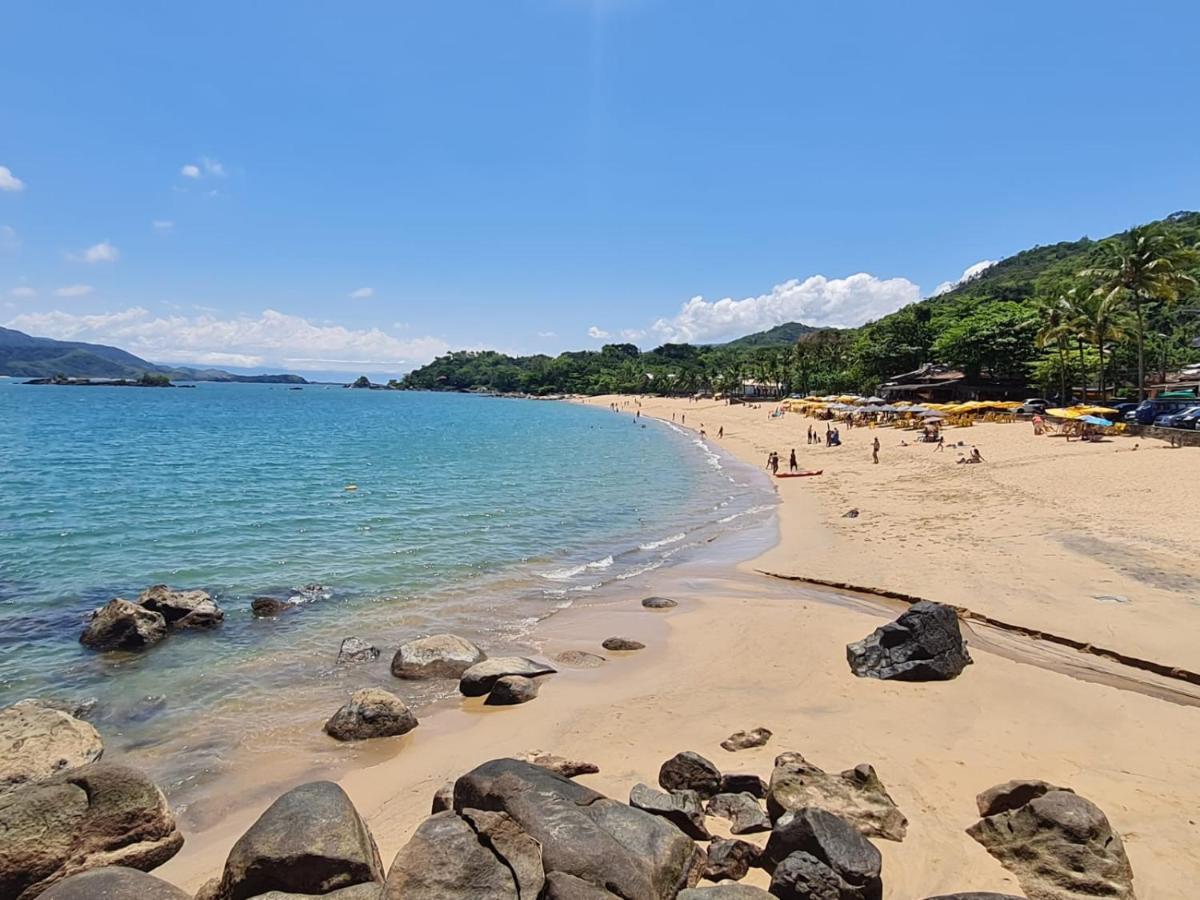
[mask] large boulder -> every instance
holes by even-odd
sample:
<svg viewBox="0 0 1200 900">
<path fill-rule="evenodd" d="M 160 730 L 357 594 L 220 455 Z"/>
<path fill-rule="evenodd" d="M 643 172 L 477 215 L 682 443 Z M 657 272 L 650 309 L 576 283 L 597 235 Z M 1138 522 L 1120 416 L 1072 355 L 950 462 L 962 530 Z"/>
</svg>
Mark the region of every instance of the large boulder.
<svg viewBox="0 0 1200 900">
<path fill-rule="evenodd" d="M 302 785 L 280 796 L 235 844 L 228 855 L 222 876 L 210 895 L 214 900 L 246 900 L 271 891 L 318 895 L 359 884 L 383 882 L 383 868 L 376 845 L 367 827 L 342 789 L 332 782 L 320 781 Z"/>
<path fill-rule="evenodd" d="M 191 900 L 191 895 L 165 881 L 136 869 L 116 866 L 108 866 L 83 872 L 57 882 L 40 895 L 41 900 Z"/>
<path fill-rule="evenodd" d="M 472 666 L 486 659 L 486 654 L 472 642 L 453 634 L 439 634 L 408 641 L 400 646 L 392 661 L 391 672 L 396 677 L 406 679 L 445 678 L 458 678 Z"/>
<path fill-rule="evenodd" d="M 143 774 L 131 768 L 104 763 L 94 763 L 38 782 L 28 783 L 0 795 L 0 898 L 30 900 L 57 882 L 84 871 L 105 866 L 124 866 L 145 871 L 157 867 L 176 854 L 184 842 L 162 792 Z"/>
<path fill-rule="evenodd" d="M 547 874 L 543 894 L 539 900 L 621 900 L 616 895 L 600 887 L 576 877 L 563 872 L 552 872 Z"/>
<path fill-rule="evenodd" d="M 1133 874 L 1120 837 L 1112 829 L 1104 813 L 1095 805 L 1079 795 L 1063 790 L 1052 790 L 1030 799 L 1027 803 L 986 816 L 966 831 L 1007 869 L 1013 873 L 1027 896 L 1049 900 L 1079 900 L 1101 897 L 1111 900 L 1134 900 Z M 985 806 L 985 792 L 979 799 L 980 807 Z"/>
<path fill-rule="evenodd" d="M 162 615 L 170 628 L 176 629 L 213 627 L 220 624 L 224 618 L 224 613 L 207 592 L 202 590 L 171 590 L 167 585 L 159 584 L 148 588 L 139 595 L 138 604 L 145 608 Z"/>
<path fill-rule="evenodd" d="M 936 681 L 954 679 L 972 662 L 962 637 L 957 613 L 951 606 L 921 600 L 908 609 L 895 621 L 880 627 L 863 640 L 847 645 L 847 658 L 854 675 L 901 681 Z"/>
<path fill-rule="evenodd" d="M 767 807 L 772 819 L 776 820 L 785 813 L 811 807 L 823 809 L 851 822 L 865 835 L 900 841 L 906 836 L 907 821 L 870 765 L 862 764 L 839 774 L 829 774 L 807 762 L 797 752 L 778 756 L 771 778 L 767 798 Z"/>
<path fill-rule="evenodd" d="M 775 824 L 762 855 L 762 865 L 773 873 L 771 892 L 781 897 L 807 898 L 806 890 L 821 896 L 816 887 L 805 886 L 836 884 L 839 894 L 831 895 L 849 900 L 878 900 L 882 895 L 881 869 L 882 859 L 878 850 L 849 822 L 822 809 L 808 808 L 784 814 Z"/>
<path fill-rule="evenodd" d="M 120 650 L 135 651 L 144 649 L 162 640 L 167 635 L 167 622 L 163 615 L 121 598 L 117 598 L 110 601 L 104 606 L 93 611 L 79 639 L 81 644 L 96 650 Z"/>
<path fill-rule="evenodd" d="M 667 791 L 686 790 L 694 790 L 705 800 L 712 798 L 719 791 L 721 783 L 721 773 L 711 761 L 692 751 L 684 751 L 665 761 L 660 768 L 658 779 L 659 785 Z"/>
<path fill-rule="evenodd" d="M 1052 791 L 1060 791 L 1073 792 L 1071 788 L 1059 786 L 1037 779 L 1014 780 L 997 785 L 977 795 L 976 801 L 980 816 L 985 817 L 1020 808 L 1034 799 Z"/>
<path fill-rule="evenodd" d="M 716 794 L 707 804 L 707 815 L 728 819 L 731 823 L 730 832 L 736 835 L 767 831 L 771 831 L 771 821 L 763 810 L 757 798 L 749 792 Z"/>
<path fill-rule="evenodd" d="M 460 812 L 473 809 L 505 812 L 541 846 L 544 868 L 548 878 L 559 871 L 621 897 L 643 900 L 670 900 L 683 888 L 694 884 L 699 877 L 703 856 L 691 840 L 667 821 L 616 801 L 539 766 L 511 759 L 498 759 L 487 762 L 458 779 L 455 786 L 454 808 Z"/>
<path fill-rule="evenodd" d="M 99 760 L 103 752 L 103 743 L 95 728 L 67 713 L 44 705 L 35 700 L 24 700 L 0 711 L 0 792 L 28 782 L 44 780 L 60 772 L 78 768 Z"/>
<path fill-rule="evenodd" d="M 459 689 L 464 696 L 473 697 L 487 695 L 500 678 L 513 675 L 532 678 L 557 672 L 553 667 L 524 657 L 499 657 L 486 659 L 473 665 L 461 674 Z"/>
<path fill-rule="evenodd" d="M 335 663 L 340 666 L 355 665 L 374 661 L 380 654 L 380 649 L 357 637 L 347 637 L 341 643 Z"/>
<path fill-rule="evenodd" d="M 417 718 L 399 697 L 378 688 L 364 688 L 354 692 L 348 702 L 337 710 L 324 726 L 325 732 L 337 740 L 352 741 L 402 735 L 416 728 L 418 724 Z"/>
<path fill-rule="evenodd" d="M 484 704 L 495 706 L 524 704 L 538 697 L 539 684 L 534 679 L 523 676 L 511 675 L 497 679 L 487 697 Z"/>
<path fill-rule="evenodd" d="M 629 804 L 633 807 L 660 816 L 673 823 L 684 833 L 695 840 L 704 841 L 710 840 L 711 836 L 706 828 L 704 809 L 699 796 L 695 791 L 680 791 L 669 793 L 661 792 L 639 782 L 631 789 Z"/>
</svg>

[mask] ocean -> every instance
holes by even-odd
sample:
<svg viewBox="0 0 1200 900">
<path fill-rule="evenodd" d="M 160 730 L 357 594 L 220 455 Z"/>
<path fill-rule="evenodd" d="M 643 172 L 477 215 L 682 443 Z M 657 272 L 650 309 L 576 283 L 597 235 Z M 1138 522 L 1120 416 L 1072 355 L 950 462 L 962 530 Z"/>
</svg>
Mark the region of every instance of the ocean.
<svg viewBox="0 0 1200 900">
<path fill-rule="evenodd" d="M 680 428 L 593 406 L 465 395 L 350 390 L 334 385 L 206 385 L 169 389 L 30 386 L 0 380 L 0 706 L 29 696 L 95 702 L 91 715 L 111 753 L 127 755 L 156 774 L 170 796 L 220 773 L 235 747 L 284 751 L 298 727 L 315 732 L 348 690 L 368 684 L 382 685 L 420 706 L 455 687 L 391 679 L 386 664 L 403 639 L 443 630 L 458 632 L 489 648 L 516 647 L 535 622 L 584 598 L 600 601 L 607 591 L 628 590 L 724 537 L 762 525 L 776 502 L 767 479 Z M 178 633 L 142 654 L 94 653 L 77 642 L 86 615 L 113 597 L 132 598 L 155 582 L 210 591 L 227 613 L 217 630 Z M 354 634 L 382 650 L 378 663 L 351 671 L 334 665 L 339 643 Z M 254 619 L 249 602 L 260 595 L 286 600 L 294 607 L 276 619 Z"/>
</svg>

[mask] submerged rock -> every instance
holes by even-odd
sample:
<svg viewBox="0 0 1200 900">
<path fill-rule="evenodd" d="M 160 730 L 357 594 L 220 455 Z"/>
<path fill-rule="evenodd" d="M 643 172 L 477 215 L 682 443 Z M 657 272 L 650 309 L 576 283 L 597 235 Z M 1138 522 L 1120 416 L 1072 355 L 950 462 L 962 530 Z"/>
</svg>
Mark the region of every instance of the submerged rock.
<svg viewBox="0 0 1200 900">
<path fill-rule="evenodd" d="M 705 800 L 712 798 L 720 789 L 721 773 L 711 761 L 692 751 L 684 751 L 665 761 L 659 771 L 658 782 L 661 787 L 669 791 L 684 790 L 694 790 Z"/>
<path fill-rule="evenodd" d="M 224 613 L 205 590 L 171 590 L 167 585 L 159 584 L 148 588 L 139 595 L 138 604 L 147 609 L 161 614 L 167 622 L 168 627 L 177 629 L 214 627 L 223 621 Z"/>
<path fill-rule="evenodd" d="M 612 651 L 637 651 L 645 648 L 644 644 L 638 641 L 621 637 L 612 637 L 605 639 L 602 643 L 602 647 L 607 650 Z"/>
<path fill-rule="evenodd" d="M 159 642 L 167 636 L 167 622 L 163 615 L 121 598 L 115 598 L 93 612 L 80 637 L 80 643 L 95 650 L 141 650 Z"/>
<path fill-rule="evenodd" d="M 554 658 L 556 662 L 574 668 L 597 668 L 607 662 L 607 657 L 585 651 L 577 650 L 568 650 L 557 654 Z"/>
<path fill-rule="evenodd" d="M 792 752 L 778 757 L 771 777 L 766 806 L 773 820 L 778 820 L 783 814 L 811 807 L 821 808 L 851 822 L 864 834 L 901 842 L 906 835 L 907 821 L 870 765 L 862 764 L 839 774 L 829 774 L 804 760 L 800 754 Z"/>
<path fill-rule="evenodd" d="M 472 642 L 453 634 L 437 634 L 409 641 L 400 646 L 392 661 L 391 670 L 395 677 L 406 679 L 445 678 L 458 678 L 472 666 L 486 659 L 486 654 Z"/>
<path fill-rule="evenodd" d="M 712 837 L 706 828 L 704 810 L 699 796 L 695 791 L 685 790 L 666 793 L 658 791 L 644 784 L 639 783 L 632 788 L 629 801 L 630 806 L 664 818 L 674 824 L 685 834 L 695 840 L 709 841 Z"/>
<path fill-rule="evenodd" d="M 921 600 L 908 609 L 895 621 L 880 627 L 863 640 L 847 645 L 847 659 L 854 674 L 860 677 L 872 677 L 885 680 L 924 681 L 950 680 L 956 677 L 972 662 L 962 637 L 957 612 L 950 606 Z"/>
<path fill-rule="evenodd" d="M 291 609 L 296 608 L 295 604 L 291 604 L 286 601 L 270 597 L 257 597 L 251 603 L 252 614 L 257 618 L 270 618 L 275 617 Z"/>
<path fill-rule="evenodd" d="M 102 740 L 94 727 L 65 712 L 46 707 L 36 700 L 23 700 L 0 711 L 0 792 L 30 782 L 44 780 L 61 772 L 79 768 L 99 760 L 103 752 Z"/>
<path fill-rule="evenodd" d="M 732 752 L 764 746 L 770 739 L 773 733 L 765 727 L 758 727 L 748 731 L 737 731 L 719 744 L 723 749 Z"/>
<path fill-rule="evenodd" d="M 515 759 L 545 768 L 564 777 L 571 778 L 584 774 L 594 774 L 600 771 L 599 766 L 594 763 L 570 759 L 540 750 L 531 750 L 517 755 Z"/>
<path fill-rule="evenodd" d="M 980 808 L 1006 807 L 971 826 L 967 832 L 1007 869 L 1015 875 L 1023 890 L 1030 897 L 1072 900 L 1101 897 L 1117 900 L 1134 900 L 1133 873 L 1120 836 L 1113 831 L 1104 813 L 1086 798 L 1064 790 L 1050 790 L 1016 807 L 1013 791 L 992 789 L 979 797 Z M 1007 796 L 1007 802 L 997 803 L 996 796 Z"/>
<path fill-rule="evenodd" d="M 103 763 L 94 763 L 39 782 L 25 784 L 0 795 L 0 896 L 12 900 L 30 900 L 57 882 L 84 871 L 105 866 L 123 866 L 144 870 L 154 869 L 176 854 L 184 842 L 162 792 L 143 774 L 131 768 Z"/>
<path fill-rule="evenodd" d="M 538 694 L 538 683 L 531 678 L 517 675 L 511 675 L 498 678 L 493 685 L 485 701 L 485 705 L 516 705 L 528 702 L 536 698 Z"/>
<path fill-rule="evenodd" d="M 462 694 L 469 697 L 482 696 L 488 694 L 498 679 L 506 676 L 517 675 L 531 678 L 556 672 L 555 668 L 524 657 L 499 657 L 486 659 L 468 668 L 461 676 L 459 688 Z"/>
<path fill-rule="evenodd" d="M 366 688 L 355 691 L 348 702 L 341 707 L 327 722 L 324 727 L 326 733 L 338 740 L 351 741 L 403 735 L 417 727 L 418 720 L 405 704 L 395 695 L 378 688 Z"/>
<path fill-rule="evenodd" d="M 374 661 L 380 654 L 380 649 L 356 637 L 348 637 L 343 640 L 340 646 L 336 662 L 337 665 L 352 665 Z"/>
</svg>

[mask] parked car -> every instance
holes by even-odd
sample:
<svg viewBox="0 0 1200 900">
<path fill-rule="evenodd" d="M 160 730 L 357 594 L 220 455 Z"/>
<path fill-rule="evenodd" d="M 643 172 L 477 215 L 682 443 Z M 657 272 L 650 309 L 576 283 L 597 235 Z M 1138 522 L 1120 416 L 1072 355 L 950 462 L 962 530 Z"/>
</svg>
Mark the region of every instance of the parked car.
<svg viewBox="0 0 1200 900">
<path fill-rule="evenodd" d="M 1196 430 L 1197 422 L 1200 418 L 1200 406 L 1193 406 L 1181 412 L 1162 415 L 1156 418 L 1154 422 L 1156 427 L 1178 428 L 1192 430 Z"/>
<path fill-rule="evenodd" d="M 1017 415 L 1025 415 L 1044 414 L 1046 410 L 1051 404 L 1049 400 L 1038 398 L 1032 398 L 1024 400 L 1023 405 L 1016 409 Z"/>
<path fill-rule="evenodd" d="M 1200 400 L 1194 396 L 1189 398 L 1160 398 L 1146 399 L 1139 404 L 1134 411 L 1133 420 L 1142 425 L 1152 425 L 1161 416 L 1172 414 L 1181 413 L 1196 406 Z"/>
<path fill-rule="evenodd" d="M 1110 407 L 1117 411 L 1112 417 L 1119 420 L 1128 420 L 1128 414 L 1135 411 L 1139 404 L 1135 401 L 1120 401 L 1109 403 Z"/>
</svg>

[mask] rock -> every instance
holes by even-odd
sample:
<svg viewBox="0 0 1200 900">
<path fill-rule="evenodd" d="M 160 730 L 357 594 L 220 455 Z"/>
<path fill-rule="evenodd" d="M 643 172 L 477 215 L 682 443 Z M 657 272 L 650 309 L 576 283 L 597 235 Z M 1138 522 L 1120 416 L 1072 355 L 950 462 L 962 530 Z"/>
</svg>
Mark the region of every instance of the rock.
<svg viewBox="0 0 1200 900">
<path fill-rule="evenodd" d="M 668 598 L 655 596 L 642 599 L 641 604 L 644 608 L 658 610 L 674 608 L 678 606 L 677 601 Z"/>
<path fill-rule="evenodd" d="M 376 883 L 365 883 L 345 888 L 321 895 L 301 894 L 273 891 L 260 895 L 252 900 L 384 900 L 383 885 Z M 201 896 L 196 900 L 205 900 Z"/>
<path fill-rule="evenodd" d="M 780 897 L 808 898 L 798 886 L 806 884 L 821 885 L 823 891 L 830 880 L 819 868 L 824 865 L 836 878 L 839 892 L 829 897 L 877 900 L 882 896 L 881 870 L 882 860 L 879 851 L 849 822 L 831 813 L 815 808 L 808 808 L 784 814 L 776 823 L 762 854 L 762 865 L 779 877 L 772 879 L 771 892 Z M 780 894 L 776 889 L 777 880 L 786 892 Z M 782 866 L 790 858 L 792 863 Z"/>
<path fill-rule="evenodd" d="M 778 820 L 784 813 L 810 807 L 820 808 L 850 821 L 865 835 L 900 841 L 906 836 L 907 821 L 870 765 L 861 764 L 853 769 L 834 775 L 806 762 L 797 754 L 788 754 L 773 770 L 767 797 L 767 810 L 773 820 Z"/>
<path fill-rule="evenodd" d="M 406 679 L 445 678 L 458 678 L 471 667 L 487 658 L 485 653 L 472 642 L 452 634 L 438 634 L 409 641 L 400 646 L 392 661 L 391 670 L 395 677 Z"/>
<path fill-rule="evenodd" d="M 728 819 L 731 823 L 731 832 L 738 835 L 759 832 L 770 831 L 772 827 L 770 820 L 755 797 L 748 793 L 723 793 L 715 795 L 707 804 L 707 815 Z"/>
<path fill-rule="evenodd" d="M 518 675 L 530 678 L 557 672 L 554 668 L 524 657 L 501 657 L 486 659 L 473 665 L 463 673 L 460 679 L 459 689 L 462 694 L 469 697 L 482 696 L 490 692 L 496 681 L 505 676 Z"/>
<path fill-rule="evenodd" d="M 539 766 L 510 759 L 488 761 L 457 780 L 455 788 L 455 808 L 506 811 L 528 835 L 541 844 L 543 862 L 548 882 L 553 882 L 553 873 L 562 872 L 606 890 L 616 896 L 641 900 L 671 900 L 681 888 L 694 884 L 699 877 L 702 855 L 693 842 L 667 821 L 613 800 Z"/>
<path fill-rule="evenodd" d="M 718 793 L 749 793 L 756 798 L 766 798 L 768 790 L 768 784 L 757 775 L 748 773 L 726 773 L 721 776 Z"/>
<path fill-rule="evenodd" d="M 336 662 L 337 665 L 352 665 L 374 661 L 380 654 L 380 650 L 372 645 L 356 637 L 348 637 L 343 640 L 340 646 Z"/>
<path fill-rule="evenodd" d="M 531 750 L 518 755 L 516 759 L 546 768 L 564 777 L 571 778 L 584 774 L 595 774 L 600 771 L 599 766 L 594 763 L 569 759 L 540 750 Z"/>
<path fill-rule="evenodd" d="M 660 792 L 644 784 L 639 783 L 631 790 L 629 802 L 632 807 L 664 818 L 676 825 L 683 833 L 696 840 L 705 841 L 712 839 L 704 822 L 704 812 L 699 795 L 694 791 L 686 790 L 669 793 Z"/>
<path fill-rule="evenodd" d="M 957 612 L 950 606 L 921 600 L 908 609 L 895 621 L 880 627 L 863 640 L 847 645 L 847 656 L 851 669 L 856 676 L 905 681 L 933 681 L 955 679 L 972 661 L 962 638 Z"/>
<path fill-rule="evenodd" d="M 960 892 L 957 893 L 927 898 L 925 900 L 1025 900 L 1025 898 L 1018 897 L 1014 895 L 1003 894 L 992 892 Z"/>
<path fill-rule="evenodd" d="M 214 627 L 223 621 L 224 613 L 205 590 L 185 590 L 173 591 L 165 585 L 159 584 L 148 588 L 139 595 L 138 604 L 163 616 L 169 628 L 181 629 Z"/>
<path fill-rule="evenodd" d="M 513 705 L 522 704 L 536 698 L 538 694 L 538 683 L 531 678 L 513 675 L 502 677 L 496 680 L 485 701 L 485 705 Z"/>
<path fill-rule="evenodd" d="M 980 816 L 985 817 L 1020 808 L 1032 800 L 1051 791 L 1060 791 L 1073 792 L 1070 788 L 1057 786 L 1041 780 L 1013 780 L 993 787 L 979 794 L 976 799 Z"/>
<path fill-rule="evenodd" d="M 106 866 L 77 874 L 59 881 L 39 896 L 44 900 L 191 900 L 191 895 L 165 881 L 136 869 L 116 866 Z"/>
<path fill-rule="evenodd" d="M 28 782 L 41 781 L 60 772 L 78 768 L 97 761 L 102 756 L 103 746 L 100 736 L 93 726 L 59 710 L 48 708 L 35 700 L 23 700 L 0 711 L 0 792 Z"/>
<path fill-rule="evenodd" d="M 746 841 L 726 839 L 716 839 L 709 844 L 703 877 L 709 880 L 716 881 L 728 880 L 739 881 L 746 876 L 750 867 L 756 863 L 760 852 L 758 848 Z"/>
<path fill-rule="evenodd" d="M 686 751 L 677 754 L 662 764 L 658 777 L 658 784 L 667 791 L 686 790 L 694 790 L 705 800 L 712 798 L 719 790 L 722 775 L 712 762 L 692 751 Z"/>
<path fill-rule="evenodd" d="M 728 884 L 691 888 L 679 893 L 676 900 L 777 900 L 769 893 L 759 888 L 747 885 Z"/>
<path fill-rule="evenodd" d="M 843 513 L 842 517 L 847 518 L 856 518 L 861 514 L 857 508 L 852 508 Z"/>
<path fill-rule="evenodd" d="M 95 650 L 142 650 L 162 640 L 167 635 L 167 623 L 162 615 L 119 597 L 93 612 L 80 637 L 80 643 Z"/>
<path fill-rule="evenodd" d="M 554 656 L 555 661 L 569 667 L 590 669 L 597 668 L 607 662 L 606 657 L 585 651 L 577 650 L 566 650 Z"/>
<path fill-rule="evenodd" d="M 778 864 L 773 871 L 770 886 L 770 894 L 780 900 L 859 900 L 865 895 L 839 876 L 832 868 L 808 853 L 799 851 L 791 854 Z"/>
<path fill-rule="evenodd" d="M 251 607 L 253 615 L 257 618 L 267 618 L 277 616 L 289 610 L 296 608 L 294 604 L 276 598 L 266 597 L 259 597 L 252 600 Z"/>
<path fill-rule="evenodd" d="M 311 583 L 292 589 L 290 597 L 290 605 L 295 605 L 299 603 L 310 603 L 330 599 L 333 595 L 333 591 L 326 586 L 318 583 Z"/>
<path fill-rule="evenodd" d="M 505 812 L 464 809 L 459 814 L 474 830 L 480 842 L 497 855 L 515 879 L 517 897 L 537 898 L 541 894 L 545 877 L 540 844 L 526 833 L 514 819 Z"/>
<path fill-rule="evenodd" d="M 1112 829 L 1104 813 L 1086 798 L 1064 790 L 1052 790 L 1031 799 L 1023 805 L 986 816 L 966 831 L 1016 877 L 1025 894 L 1031 897 L 1067 900 L 1102 897 L 1114 900 L 1134 900 L 1133 874 L 1120 837 Z M 1007 796 L 1011 800 L 1014 793 L 1001 791 L 995 797 Z M 983 799 L 990 791 L 980 797 L 980 807 L 984 805 Z"/>
<path fill-rule="evenodd" d="M 637 651 L 645 648 L 644 644 L 635 640 L 619 637 L 612 637 L 605 639 L 602 643 L 602 647 L 607 650 L 614 651 Z"/>
<path fill-rule="evenodd" d="M 384 895 L 385 900 L 465 900 L 476 897 L 492 900 L 519 900 L 520 896 L 514 874 L 501 857 L 481 839 L 470 822 L 451 811 L 444 811 L 426 819 L 396 856 L 388 873 Z"/>
<path fill-rule="evenodd" d="M 431 814 L 435 814 L 444 811 L 453 809 L 453 801 L 454 781 L 448 781 L 441 786 L 435 793 L 431 807 Z"/>
<path fill-rule="evenodd" d="M 81 720 L 88 720 L 93 716 L 99 703 L 97 697 L 90 697 L 79 699 L 45 698 L 29 698 L 20 702 L 51 710 L 62 712 Z"/>
<path fill-rule="evenodd" d="M 544 891 L 540 900 L 619 900 L 617 896 L 600 887 L 571 875 L 559 871 L 547 873 Z"/>
<path fill-rule="evenodd" d="M 763 727 L 758 727 L 748 731 L 737 731 L 719 744 L 723 749 L 732 752 L 764 746 L 772 736 L 772 731 Z"/>
<path fill-rule="evenodd" d="M 386 691 L 376 688 L 366 688 L 355 691 L 348 702 L 341 707 L 327 722 L 324 727 L 326 733 L 338 740 L 349 741 L 402 735 L 416 728 L 418 724 L 416 717 L 398 697 Z"/>
<path fill-rule="evenodd" d="M 318 895 L 359 884 L 383 881 L 383 869 L 375 843 L 367 827 L 342 789 L 332 782 L 320 781 L 301 785 L 280 796 L 237 841 L 228 855 L 220 882 L 213 896 L 214 900 L 246 900 L 271 891 Z"/>
<path fill-rule="evenodd" d="M 79 769 L 63 772 L 44 781 L 28 783 L 0 795 L 0 896 L 9 900 L 30 900 L 49 886 L 80 872 L 105 866 L 124 866 L 145 871 L 157 867 L 176 854 L 184 842 L 161 791 L 140 772 L 126 767 L 97 762 Z"/>
</svg>

